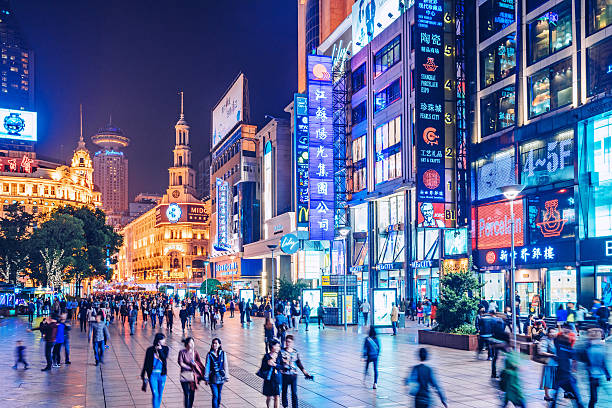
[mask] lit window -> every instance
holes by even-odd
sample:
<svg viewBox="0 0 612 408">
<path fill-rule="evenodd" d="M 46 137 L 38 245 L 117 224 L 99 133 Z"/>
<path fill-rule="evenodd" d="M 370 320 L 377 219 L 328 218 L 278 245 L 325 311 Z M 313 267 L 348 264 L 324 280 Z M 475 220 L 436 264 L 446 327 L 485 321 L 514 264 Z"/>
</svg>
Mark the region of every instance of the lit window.
<svg viewBox="0 0 612 408">
<path fill-rule="evenodd" d="M 402 173 L 401 168 L 401 116 L 399 116 L 380 126 L 375 129 L 375 147 L 376 175 L 375 179 L 377 184 L 400 177 Z"/>
</svg>

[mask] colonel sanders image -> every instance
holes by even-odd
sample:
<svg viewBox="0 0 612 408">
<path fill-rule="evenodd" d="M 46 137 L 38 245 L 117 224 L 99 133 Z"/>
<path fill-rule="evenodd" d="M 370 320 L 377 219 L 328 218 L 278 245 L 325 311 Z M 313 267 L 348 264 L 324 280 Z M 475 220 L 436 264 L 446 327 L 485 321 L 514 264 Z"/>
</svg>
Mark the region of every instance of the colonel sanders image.
<svg viewBox="0 0 612 408">
<path fill-rule="evenodd" d="M 445 226 L 444 221 L 438 219 L 434 219 L 434 207 L 432 203 L 426 202 L 420 203 L 420 211 L 423 218 L 423 221 L 417 225 L 417 227 L 432 228 L 444 228 Z"/>
</svg>

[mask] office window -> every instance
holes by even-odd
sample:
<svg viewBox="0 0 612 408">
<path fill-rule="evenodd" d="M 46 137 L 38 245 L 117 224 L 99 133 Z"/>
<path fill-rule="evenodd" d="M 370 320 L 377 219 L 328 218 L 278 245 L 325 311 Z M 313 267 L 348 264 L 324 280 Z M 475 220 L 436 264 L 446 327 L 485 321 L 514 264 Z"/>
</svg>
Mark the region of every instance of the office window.
<svg viewBox="0 0 612 408">
<path fill-rule="evenodd" d="M 398 36 L 392 40 L 388 43 L 374 55 L 374 77 L 376 78 L 398 62 L 400 61 L 401 57 L 400 36 Z"/>
<path fill-rule="evenodd" d="M 352 81 L 352 92 L 354 93 L 358 91 L 364 87 L 365 86 L 366 70 L 366 64 L 364 63 L 360 66 L 354 71 L 353 72 L 351 77 Z"/>
<path fill-rule="evenodd" d="M 356 193 L 365 189 L 366 187 L 366 168 L 364 164 L 361 164 L 361 166 L 354 166 L 353 171 L 352 184 L 353 182 L 352 193 Z"/>
<path fill-rule="evenodd" d="M 529 116 L 531 118 L 572 103 L 572 61 L 570 57 L 541 70 L 528 78 L 529 90 L 529 99 L 530 103 Z"/>
<path fill-rule="evenodd" d="M 374 98 L 375 100 L 375 112 L 381 111 L 388 106 L 395 102 L 401 98 L 401 77 L 400 77 L 385 88 L 379 92 L 375 94 Z"/>
<path fill-rule="evenodd" d="M 527 9 L 527 13 L 529 13 L 533 11 L 540 6 L 547 2 L 549 0 L 528 0 L 526 1 Z"/>
<path fill-rule="evenodd" d="M 366 155 L 366 134 L 352 140 L 352 159 L 353 163 L 355 163 L 365 159 Z"/>
<path fill-rule="evenodd" d="M 352 109 L 352 124 L 353 126 L 367 119 L 366 102 L 367 101 L 364 101 Z"/>
<path fill-rule="evenodd" d="M 401 116 L 399 116 L 383 124 L 375 129 L 375 143 L 376 165 L 376 171 L 375 180 L 377 184 L 402 176 L 401 165 L 402 158 L 401 153 Z"/>
<path fill-rule="evenodd" d="M 612 37 L 608 37 L 608 38 L 594 45 L 587 50 L 587 68 L 588 72 L 587 81 L 587 88 L 588 96 L 595 95 L 612 90 L 612 74 L 610 73 L 612 64 Z"/>
<path fill-rule="evenodd" d="M 481 43 L 514 22 L 514 0 L 489 0 L 479 6 L 479 40 Z"/>
<path fill-rule="evenodd" d="M 572 21 L 571 2 L 566 1 L 543 14 L 528 24 L 528 44 L 529 50 L 528 63 L 534 63 L 572 44 Z"/>
<path fill-rule="evenodd" d="M 588 34 L 592 34 L 612 24 L 612 1 L 608 0 L 587 0 L 588 19 L 587 26 Z"/>
<path fill-rule="evenodd" d="M 514 125 L 515 123 L 515 87 L 512 85 L 495 92 L 481 99 L 481 117 L 482 133 L 484 137 Z"/>
<path fill-rule="evenodd" d="M 515 35 L 513 34 L 496 42 L 482 51 L 480 56 L 481 60 L 481 88 L 487 87 L 515 73 L 516 59 L 516 44 Z"/>
</svg>

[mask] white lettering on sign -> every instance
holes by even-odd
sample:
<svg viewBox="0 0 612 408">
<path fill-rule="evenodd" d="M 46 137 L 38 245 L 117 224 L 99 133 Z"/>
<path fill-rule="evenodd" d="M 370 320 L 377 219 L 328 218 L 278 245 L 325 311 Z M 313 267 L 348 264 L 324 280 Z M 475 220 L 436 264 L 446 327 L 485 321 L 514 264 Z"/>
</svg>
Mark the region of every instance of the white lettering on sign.
<svg viewBox="0 0 612 408">
<path fill-rule="evenodd" d="M 612 240 L 607 240 L 609 241 L 605 241 L 605 255 L 608 256 L 612 256 Z"/>
</svg>

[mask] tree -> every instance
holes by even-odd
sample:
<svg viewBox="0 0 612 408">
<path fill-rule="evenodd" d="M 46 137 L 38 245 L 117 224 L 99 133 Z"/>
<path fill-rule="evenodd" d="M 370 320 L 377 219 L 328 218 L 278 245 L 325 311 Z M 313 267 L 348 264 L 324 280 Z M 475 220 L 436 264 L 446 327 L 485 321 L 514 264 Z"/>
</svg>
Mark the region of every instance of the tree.
<svg viewBox="0 0 612 408">
<path fill-rule="evenodd" d="M 221 283 L 216 279 L 206 279 L 201 285 L 200 289 L 200 293 L 204 295 L 210 295 L 214 294 L 216 289 Z"/>
<path fill-rule="evenodd" d="M 278 299 L 285 299 L 293 301 L 294 300 L 298 300 L 301 295 L 302 290 L 307 288 L 310 286 L 303 280 L 299 280 L 295 283 L 289 280 L 283 279 L 279 279 L 279 284 L 278 289 L 276 295 Z"/>
<path fill-rule="evenodd" d="M 47 285 L 54 289 L 61 285 L 64 281 L 65 270 L 66 266 L 63 258 L 64 254 L 64 250 L 52 249 L 46 248 L 40 251 L 41 257 L 42 257 L 47 278 Z"/>
<path fill-rule="evenodd" d="M 5 207 L 5 216 L 0 219 L 0 275 L 2 279 L 11 283 L 16 283 L 19 274 L 27 269 L 30 256 L 29 237 L 30 239 L 34 217 L 21 206 L 16 203 Z"/>
<path fill-rule="evenodd" d="M 448 332 L 452 332 L 460 326 L 464 324 L 471 324 L 477 311 L 478 299 L 471 295 L 477 293 L 482 286 L 469 268 L 468 272 L 450 273 L 443 276 L 440 282 L 440 288 L 441 294 L 436 316 L 439 331 Z"/>
</svg>

